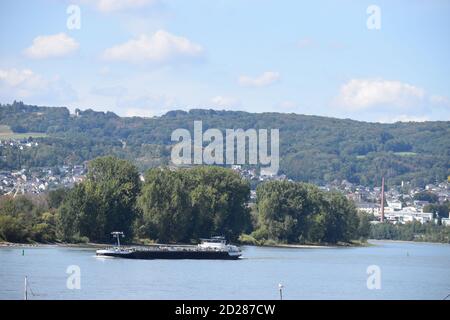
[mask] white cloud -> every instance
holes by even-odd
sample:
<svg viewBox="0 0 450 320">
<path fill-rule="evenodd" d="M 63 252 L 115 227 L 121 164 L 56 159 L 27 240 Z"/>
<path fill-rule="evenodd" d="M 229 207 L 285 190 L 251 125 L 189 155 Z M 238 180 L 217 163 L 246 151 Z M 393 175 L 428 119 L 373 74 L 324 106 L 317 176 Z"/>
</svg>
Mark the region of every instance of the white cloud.
<svg viewBox="0 0 450 320">
<path fill-rule="evenodd" d="M 24 69 L 20 70 L 14 68 L 10 69 L 0 69 L 0 101 L 11 101 L 19 99 L 27 99 L 28 102 L 48 104 L 65 102 L 75 100 L 77 95 L 74 90 L 58 76 L 49 79 L 35 73 L 29 69 Z"/>
<path fill-rule="evenodd" d="M 379 79 L 352 79 L 342 85 L 340 89 L 339 93 L 332 103 L 346 112 L 345 117 L 348 117 L 390 123 L 401 121 L 406 122 L 413 121 L 417 122 L 433 120 L 443 120 L 448 118 L 448 112 L 450 109 L 450 101 L 448 97 L 439 95 L 432 95 L 423 88 L 411 84 L 398 81 Z M 348 112 L 352 113 L 350 116 Z"/>
<path fill-rule="evenodd" d="M 239 84 L 242 86 L 262 87 L 267 86 L 276 82 L 280 79 L 280 75 L 278 72 L 268 71 L 266 72 L 265 72 L 259 76 L 255 77 L 245 76 L 247 75 L 241 75 L 238 80 Z"/>
<path fill-rule="evenodd" d="M 237 107 L 240 106 L 240 102 L 236 99 L 231 97 L 223 96 L 216 96 L 211 99 L 211 103 L 214 107 L 227 108 Z"/>
<path fill-rule="evenodd" d="M 29 69 L 18 70 L 14 68 L 12 69 L 0 69 L 0 83 L 7 86 L 12 87 L 38 88 L 42 86 L 43 84 L 42 78 Z"/>
<path fill-rule="evenodd" d="M 158 0 L 81 0 L 78 2 L 94 5 L 96 9 L 104 13 L 115 12 L 132 9 L 140 9 L 149 6 L 153 5 L 159 2 Z"/>
<path fill-rule="evenodd" d="M 79 45 L 75 40 L 64 33 L 59 33 L 54 35 L 40 36 L 36 37 L 33 41 L 32 45 L 23 51 L 28 57 L 38 59 L 54 57 L 60 57 L 65 56 L 73 52 L 78 49 Z"/>
<path fill-rule="evenodd" d="M 363 110 L 378 106 L 382 106 L 404 108 L 412 107 L 422 103 L 425 98 L 425 90 L 421 88 L 405 83 L 398 81 L 394 81 L 379 79 L 353 79 L 341 86 L 339 95 L 337 99 L 338 104 L 350 110 Z"/>
<path fill-rule="evenodd" d="M 203 53 L 203 48 L 199 45 L 192 42 L 186 38 L 174 35 L 164 30 L 160 30 L 150 36 L 144 34 L 135 39 L 130 40 L 126 42 L 107 49 L 104 52 L 103 57 L 108 60 L 113 60 L 133 62 L 141 62 L 145 61 L 161 63 L 177 59 L 196 58 L 200 57 Z"/>
</svg>

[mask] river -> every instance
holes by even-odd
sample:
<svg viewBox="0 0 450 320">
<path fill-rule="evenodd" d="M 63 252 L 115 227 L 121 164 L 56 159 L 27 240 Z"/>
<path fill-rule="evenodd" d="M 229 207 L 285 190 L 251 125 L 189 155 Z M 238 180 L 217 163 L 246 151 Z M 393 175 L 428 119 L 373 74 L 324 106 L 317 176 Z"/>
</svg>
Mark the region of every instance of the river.
<svg viewBox="0 0 450 320">
<path fill-rule="evenodd" d="M 24 280 L 26 275 L 29 286 L 28 299 L 279 299 L 279 282 L 283 285 L 283 299 L 444 299 L 450 292 L 450 244 L 440 244 L 379 241 L 371 241 L 372 246 L 344 248 L 278 248 L 243 246 L 243 259 L 237 261 L 199 260 L 132 260 L 95 257 L 95 250 L 86 248 L 48 247 L 24 248 L 16 247 L 0 248 L 0 299 L 24 299 Z M 66 273 L 68 268 L 76 272 L 71 275 Z M 368 274 L 368 269 L 376 270 L 375 274 Z"/>
</svg>

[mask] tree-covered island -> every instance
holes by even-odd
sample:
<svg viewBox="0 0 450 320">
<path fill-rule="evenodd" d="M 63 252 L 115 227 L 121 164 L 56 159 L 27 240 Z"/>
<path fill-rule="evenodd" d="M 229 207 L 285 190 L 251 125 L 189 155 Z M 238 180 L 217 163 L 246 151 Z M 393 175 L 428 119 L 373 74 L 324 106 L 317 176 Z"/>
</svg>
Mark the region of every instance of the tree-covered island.
<svg viewBox="0 0 450 320">
<path fill-rule="evenodd" d="M 112 230 L 123 230 L 127 235 L 128 241 L 137 242 L 153 241 L 173 243 L 188 243 L 213 235 L 223 235 L 232 241 L 262 243 L 329 243 L 348 242 L 368 235 L 368 226 L 361 221 L 352 203 L 340 194 L 323 192 L 313 185 L 283 181 L 274 181 L 262 184 L 257 189 L 258 203 L 249 206 L 250 184 L 237 173 L 229 169 L 212 166 L 200 166 L 188 169 L 153 168 L 146 172 L 141 180 L 137 168 L 128 161 L 108 156 L 95 159 L 89 163 L 89 169 L 86 179 L 71 189 L 61 189 L 38 195 L 4 196 L 0 199 L 0 237 L 3 241 L 18 242 L 109 242 Z"/>
</svg>

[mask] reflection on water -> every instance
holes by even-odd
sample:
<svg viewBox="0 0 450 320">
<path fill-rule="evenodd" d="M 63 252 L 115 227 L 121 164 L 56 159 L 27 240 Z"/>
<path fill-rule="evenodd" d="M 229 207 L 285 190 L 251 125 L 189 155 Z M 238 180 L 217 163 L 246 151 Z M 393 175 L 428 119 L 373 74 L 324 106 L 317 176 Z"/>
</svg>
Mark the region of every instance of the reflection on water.
<svg viewBox="0 0 450 320">
<path fill-rule="evenodd" d="M 36 248 L 26 248 L 22 257 L 22 248 L 0 248 L 0 299 L 23 299 L 24 279 L 26 275 L 31 289 L 28 295 L 30 299 L 279 299 L 278 284 L 284 284 L 284 299 L 442 299 L 450 293 L 450 245 L 419 243 L 373 241 L 374 246 L 353 248 L 325 248 L 316 249 L 243 247 L 243 259 L 236 261 L 204 260 L 132 260 L 112 258 L 96 258 L 94 249 L 50 247 Z M 371 290 L 367 288 L 367 268 L 372 264 L 381 268 L 381 290 Z M 81 289 L 67 289 L 66 282 L 69 276 L 65 271 L 69 265 L 78 265 L 81 271 Z"/>
</svg>

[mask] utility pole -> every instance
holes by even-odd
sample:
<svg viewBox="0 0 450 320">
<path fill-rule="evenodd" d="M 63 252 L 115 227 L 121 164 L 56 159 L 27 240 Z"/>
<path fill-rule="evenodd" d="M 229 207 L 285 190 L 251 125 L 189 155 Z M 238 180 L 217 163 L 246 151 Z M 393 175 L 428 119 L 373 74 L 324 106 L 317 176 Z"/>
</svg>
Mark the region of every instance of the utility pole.
<svg viewBox="0 0 450 320">
<path fill-rule="evenodd" d="M 27 300 L 27 276 L 25 276 L 24 287 L 24 300 Z"/>
<path fill-rule="evenodd" d="M 279 287 L 280 300 L 283 300 L 283 295 L 282 291 L 284 287 L 281 283 L 277 286 Z"/>
</svg>

